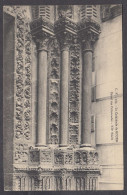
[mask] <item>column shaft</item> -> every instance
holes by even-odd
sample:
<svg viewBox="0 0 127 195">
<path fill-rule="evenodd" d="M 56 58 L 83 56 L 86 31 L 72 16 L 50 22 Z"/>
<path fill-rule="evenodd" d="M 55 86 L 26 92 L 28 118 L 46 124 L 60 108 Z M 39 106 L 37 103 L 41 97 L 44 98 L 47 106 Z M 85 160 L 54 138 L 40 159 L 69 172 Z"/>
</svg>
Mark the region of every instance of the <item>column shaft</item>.
<svg viewBox="0 0 127 195">
<path fill-rule="evenodd" d="M 83 54 L 83 70 L 82 77 L 83 75 L 82 90 L 82 144 L 88 145 L 91 144 L 91 93 L 92 75 L 92 50 L 85 50 Z"/>
<path fill-rule="evenodd" d="M 45 50 L 40 50 L 38 56 L 38 122 L 37 139 L 37 145 L 40 146 L 45 146 L 46 144 L 46 124 L 47 108 L 46 110 L 47 104 L 47 72 L 47 51 Z"/>
<path fill-rule="evenodd" d="M 60 124 L 60 144 L 63 145 L 67 145 L 68 143 L 68 82 L 69 66 L 69 51 L 68 49 L 64 50 L 64 48 L 61 52 L 61 95 L 60 99 L 61 103 L 61 112 L 60 119 L 61 117 Z"/>
</svg>

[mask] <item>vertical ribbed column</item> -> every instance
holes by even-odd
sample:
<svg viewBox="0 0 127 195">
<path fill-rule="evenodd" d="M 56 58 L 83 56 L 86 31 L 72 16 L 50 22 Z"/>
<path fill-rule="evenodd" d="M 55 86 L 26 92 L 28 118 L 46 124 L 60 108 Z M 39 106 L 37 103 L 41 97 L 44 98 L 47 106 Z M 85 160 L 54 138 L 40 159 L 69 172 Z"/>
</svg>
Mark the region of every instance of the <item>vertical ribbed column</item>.
<svg viewBox="0 0 127 195">
<path fill-rule="evenodd" d="M 82 121 L 81 140 L 81 145 L 82 147 L 91 146 L 91 96 L 92 78 L 92 60 L 93 46 L 95 42 L 98 38 L 100 31 L 100 25 L 96 22 L 90 19 L 85 19 L 87 20 L 82 20 L 80 24 L 79 25 L 79 37 L 81 41 L 82 45 L 82 63 L 83 61 L 82 68 Z"/>
<path fill-rule="evenodd" d="M 69 68 L 69 46 L 67 44 L 63 44 L 63 46 L 61 48 L 61 80 L 60 97 L 60 128 L 60 142 L 61 146 L 66 146 L 68 143 L 68 84 Z"/>
<path fill-rule="evenodd" d="M 44 41 L 40 41 L 38 51 L 38 120 L 37 137 L 37 146 L 46 146 L 46 127 L 47 109 L 47 49 L 46 45 L 44 48 Z"/>
<path fill-rule="evenodd" d="M 33 39 L 36 43 L 38 52 L 37 60 L 38 64 L 37 71 L 37 81 L 38 85 L 37 92 L 38 97 L 37 98 L 37 122 L 36 141 L 36 146 L 46 146 L 46 139 L 47 131 L 46 133 L 47 127 L 47 82 L 48 62 L 47 58 L 48 54 L 48 50 L 49 38 L 50 40 L 51 36 L 54 36 L 54 29 L 53 24 L 49 21 L 41 17 L 34 21 L 33 21 L 30 23 L 31 33 L 33 37 Z"/>
<path fill-rule="evenodd" d="M 65 18 L 66 14 L 64 16 L 61 14 L 59 19 L 55 22 L 54 29 L 56 36 L 60 45 L 61 55 L 61 69 L 60 92 L 60 145 L 62 146 L 66 146 L 70 143 L 68 141 L 69 127 L 69 86 L 69 52 L 70 46 L 74 41 L 75 37 L 76 39 L 77 32 L 76 34 L 77 26 L 77 25 L 66 17 Z M 64 10 L 61 12 L 60 10 L 60 13 L 67 12 Z M 59 8 L 62 9 L 64 8 Z"/>
<path fill-rule="evenodd" d="M 86 41 L 83 45 L 83 59 L 82 76 L 82 144 L 86 146 L 90 145 L 91 143 L 91 94 L 92 76 L 92 49 L 90 41 Z"/>
</svg>

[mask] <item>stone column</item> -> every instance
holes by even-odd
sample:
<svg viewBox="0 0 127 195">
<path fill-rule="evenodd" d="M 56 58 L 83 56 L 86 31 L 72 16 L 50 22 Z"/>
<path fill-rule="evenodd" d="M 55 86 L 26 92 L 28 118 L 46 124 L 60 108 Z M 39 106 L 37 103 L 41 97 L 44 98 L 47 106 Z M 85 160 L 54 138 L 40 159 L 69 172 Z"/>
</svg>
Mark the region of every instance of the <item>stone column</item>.
<svg viewBox="0 0 127 195">
<path fill-rule="evenodd" d="M 68 143 L 68 85 L 69 69 L 69 46 L 67 44 L 63 44 L 61 48 L 61 76 L 60 99 L 60 142 L 61 146 L 66 146 Z"/>
<path fill-rule="evenodd" d="M 39 41 L 38 56 L 38 117 L 37 115 L 38 120 L 37 137 L 37 141 L 36 145 L 39 146 L 46 146 L 46 128 L 47 112 L 47 108 L 46 110 L 47 104 L 47 49 L 46 40 L 41 40 Z"/>
<path fill-rule="evenodd" d="M 92 46 L 90 40 L 88 40 L 83 43 L 83 59 L 82 76 L 82 144 L 86 146 L 90 146 L 91 142 L 91 94 L 92 76 Z"/>
<path fill-rule="evenodd" d="M 56 21 L 54 26 L 55 26 L 54 30 L 57 38 L 59 42 L 60 46 L 61 54 L 61 79 L 60 84 L 61 82 L 60 93 L 60 146 L 67 146 L 68 144 L 68 132 L 69 114 L 69 93 L 68 95 L 69 87 L 69 49 L 74 39 L 74 38 L 77 34 L 76 29 L 77 29 L 77 25 L 73 22 L 69 20 L 64 16 L 61 15 L 61 18 L 58 19 L 58 21 Z"/>
<path fill-rule="evenodd" d="M 36 43 L 38 51 L 38 66 L 37 68 L 38 74 L 37 78 L 38 82 L 38 86 L 37 92 L 38 96 L 37 117 L 37 131 L 36 146 L 46 146 L 46 142 L 47 116 L 47 60 L 48 46 L 49 40 L 53 35 L 54 37 L 54 28 L 53 24 L 49 21 L 45 21 L 45 19 L 43 18 L 37 18 L 39 19 L 35 20 L 30 23 L 31 33 L 33 37 L 33 39 Z"/>
<path fill-rule="evenodd" d="M 91 146 L 91 96 L 92 78 L 92 59 L 93 45 L 98 38 L 100 31 L 100 25 L 94 21 L 89 19 L 87 20 L 83 20 L 79 26 L 79 37 L 81 41 L 82 45 L 82 62 L 83 60 L 82 69 L 82 122 L 81 141 L 81 146 Z"/>
</svg>

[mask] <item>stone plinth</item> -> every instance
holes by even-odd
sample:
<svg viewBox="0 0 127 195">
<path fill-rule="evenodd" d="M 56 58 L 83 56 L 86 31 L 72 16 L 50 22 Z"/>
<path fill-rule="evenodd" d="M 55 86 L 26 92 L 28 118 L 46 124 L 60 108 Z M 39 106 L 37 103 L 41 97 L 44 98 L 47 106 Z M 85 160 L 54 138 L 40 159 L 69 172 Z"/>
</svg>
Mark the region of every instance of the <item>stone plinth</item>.
<svg viewBox="0 0 127 195">
<path fill-rule="evenodd" d="M 32 189 L 40 191 L 45 190 L 96 190 L 97 188 L 97 183 L 98 177 L 100 173 L 100 169 L 98 161 L 98 154 L 95 149 L 91 148 L 79 148 L 70 147 L 66 148 L 62 147 L 63 148 L 55 147 L 54 148 L 50 147 L 45 148 L 37 147 L 31 148 L 29 150 L 29 159 L 28 166 L 20 168 L 19 167 L 15 165 L 15 176 L 17 176 L 15 180 L 19 179 L 20 176 L 25 177 L 26 181 L 26 183 L 29 182 L 29 186 L 28 190 L 30 191 L 32 185 Z M 43 184 L 47 182 L 47 186 Z"/>
</svg>

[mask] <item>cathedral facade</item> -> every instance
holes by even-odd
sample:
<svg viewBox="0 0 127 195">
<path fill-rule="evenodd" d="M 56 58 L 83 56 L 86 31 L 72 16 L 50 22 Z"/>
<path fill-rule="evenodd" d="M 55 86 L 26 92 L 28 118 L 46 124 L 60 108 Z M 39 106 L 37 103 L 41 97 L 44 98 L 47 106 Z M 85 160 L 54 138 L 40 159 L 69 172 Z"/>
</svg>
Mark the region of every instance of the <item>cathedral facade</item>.
<svg viewBox="0 0 127 195">
<path fill-rule="evenodd" d="M 122 116 L 123 112 L 122 107 L 123 98 L 122 79 L 122 9 L 121 5 L 37 5 L 33 6 L 4 6 L 4 64 L 3 68 L 4 86 L 4 114 L 3 118 L 4 168 L 4 187 L 6 191 L 54 191 L 71 190 L 75 191 L 86 190 L 123 190 L 123 137 Z"/>
</svg>

